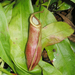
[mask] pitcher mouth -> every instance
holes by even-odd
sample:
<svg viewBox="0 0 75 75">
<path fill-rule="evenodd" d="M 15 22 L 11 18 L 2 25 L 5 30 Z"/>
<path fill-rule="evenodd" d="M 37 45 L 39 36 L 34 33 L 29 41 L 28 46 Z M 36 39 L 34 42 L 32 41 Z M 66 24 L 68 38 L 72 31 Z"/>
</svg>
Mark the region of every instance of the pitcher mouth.
<svg viewBox="0 0 75 75">
<path fill-rule="evenodd" d="M 33 15 L 31 15 L 30 19 L 30 23 L 34 26 L 38 28 L 39 26 L 40 28 L 41 24 L 39 20 Z"/>
</svg>

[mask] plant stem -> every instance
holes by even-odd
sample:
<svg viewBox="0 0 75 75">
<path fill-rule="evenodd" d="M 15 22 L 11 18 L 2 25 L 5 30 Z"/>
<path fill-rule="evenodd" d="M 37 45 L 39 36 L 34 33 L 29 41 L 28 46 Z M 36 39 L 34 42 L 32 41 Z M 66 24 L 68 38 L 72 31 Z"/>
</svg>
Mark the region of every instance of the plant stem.
<svg viewBox="0 0 75 75">
<path fill-rule="evenodd" d="M 47 7 L 48 10 L 49 5 L 51 1 L 52 0 L 49 0 Z"/>
<path fill-rule="evenodd" d="M 4 69 L 0 66 L 0 71 L 1 71 L 9 75 L 13 75 L 11 73 Z"/>
</svg>

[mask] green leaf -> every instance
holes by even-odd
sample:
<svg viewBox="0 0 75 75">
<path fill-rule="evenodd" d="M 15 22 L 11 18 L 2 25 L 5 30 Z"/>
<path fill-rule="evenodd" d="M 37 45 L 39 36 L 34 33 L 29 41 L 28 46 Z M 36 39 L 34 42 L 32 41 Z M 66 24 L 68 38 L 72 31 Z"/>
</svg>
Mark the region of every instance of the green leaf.
<svg viewBox="0 0 75 75">
<path fill-rule="evenodd" d="M 9 73 L 11 70 L 11 68 L 9 67 L 6 69 L 4 70 L 7 70 Z M 3 72 L 2 71 L 2 75 L 9 75 L 7 74 Z"/>
<path fill-rule="evenodd" d="M 16 3 L 14 2 L 13 2 L 8 5 L 4 7 L 4 12 L 5 12 L 8 23 L 10 22 L 12 15 L 12 11 L 13 5 Z"/>
<path fill-rule="evenodd" d="M 40 61 L 39 64 L 42 69 L 43 73 L 43 75 L 62 75 L 62 73 L 57 69 L 50 64 L 46 62 L 42 61 Z"/>
<path fill-rule="evenodd" d="M 46 2 L 41 5 L 46 6 L 48 5 L 48 2 Z"/>
<path fill-rule="evenodd" d="M 33 75 L 31 74 L 30 73 L 25 71 L 21 68 L 19 68 L 19 67 L 15 65 L 15 69 L 16 69 L 18 75 Z"/>
<path fill-rule="evenodd" d="M 50 5 L 56 2 L 58 2 L 58 0 L 50 0 Z"/>
<path fill-rule="evenodd" d="M 17 70 L 18 75 L 25 75 L 23 74 L 28 75 L 41 75 L 41 69 L 38 65 L 32 70 L 27 72 L 18 68 L 19 67 L 15 66 L 16 72 Z"/>
<path fill-rule="evenodd" d="M 75 42 L 70 41 L 70 43 L 71 47 L 75 54 Z"/>
<path fill-rule="evenodd" d="M 50 2 L 49 6 L 54 3 L 57 2 L 58 2 L 58 0 L 49 0 L 45 3 L 47 3 L 47 7 L 49 2 L 50 1 Z"/>
<path fill-rule="evenodd" d="M 39 65 L 36 65 L 34 69 L 29 72 L 33 75 L 41 75 L 41 67 L 40 69 Z"/>
<path fill-rule="evenodd" d="M 68 40 L 69 39 L 66 39 L 61 42 L 57 44 L 50 46 L 46 47 L 47 52 L 49 57 L 53 63 L 54 66 L 64 75 L 74 75 L 75 73 L 74 68 L 75 70 L 75 55 L 71 48 L 70 43 Z"/>
<path fill-rule="evenodd" d="M 10 45 L 9 40 L 10 38 L 8 32 L 8 26 L 5 14 L 1 5 L 0 3 L 0 57 L 12 68 L 15 73 L 15 71 L 14 66 L 10 58 Z"/>
<path fill-rule="evenodd" d="M 57 10 L 55 11 L 62 10 L 66 10 L 71 8 L 71 5 L 70 5 L 65 2 L 64 2 L 59 5 L 57 5 Z"/>
<path fill-rule="evenodd" d="M 39 5 L 39 3 L 43 3 L 43 0 L 37 0 L 35 4 L 35 5 Z"/>
<path fill-rule="evenodd" d="M 35 4 L 36 5 L 40 5 L 39 3 L 40 1 L 41 5 L 47 6 L 48 6 L 48 2 L 49 3 L 49 6 L 54 3 L 58 1 L 58 0 L 49 0 L 44 3 L 43 4 L 43 0 L 39 0 L 41 1 L 37 0 Z M 49 2 L 50 1 L 50 4 Z"/>
<path fill-rule="evenodd" d="M 48 1 L 42 4 L 42 5 L 47 6 L 48 6 L 49 1 L 50 1 L 50 2 L 49 6 L 54 3 L 57 2 L 58 2 L 58 0 L 48 0 Z"/>
<path fill-rule="evenodd" d="M 36 15 L 36 16 L 40 21 L 42 25 L 42 27 L 43 27 L 51 23 L 56 22 L 56 20 L 53 14 L 48 10 L 44 7 L 42 6 L 34 6 L 34 12 L 43 11 L 45 12 L 37 14 Z"/>
<path fill-rule="evenodd" d="M 71 1 L 75 3 L 75 0 L 71 0 Z"/>
<path fill-rule="evenodd" d="M 11 1 L 6 0 L 1 3 L 1 4 L 3 7 L 9 4 Z"/>
<path fill-rule="evenodd" d="M 4 68 L 2 67 L 4 67 L 4 62 L 0 57 L 0 67 Z M 0 75 L 2 75 L 2 71 L 0 71 Z"/>
<path fill-rule="evenodd" d="M 74 32 L 73 30 L 67 23 L 63 22 L 55 22 L 53 23 L 52 23 L 46 26 L 42 29 L 42 47 L 44 48 L 50 45 L 52 45 L 59 42 L 63 40 L 69 36 Z"/>
<path fill-rule="evenodd" d="M 39 5 L 39 0 L 37 0 L 35 4 L 35 5 Z"/>
<path fill-rule="evenodd" d="M 57 6 L 61 6 L 59 5 L 62 4 L 62 0 L 58 0 Z"/>
<path fill-rule="evenodd" d="M 0 71 L 1 71 L 7 74 L 8 75 L 13 75 L 11 73 L 1 67 L 0 66 Z"/>
</svg>

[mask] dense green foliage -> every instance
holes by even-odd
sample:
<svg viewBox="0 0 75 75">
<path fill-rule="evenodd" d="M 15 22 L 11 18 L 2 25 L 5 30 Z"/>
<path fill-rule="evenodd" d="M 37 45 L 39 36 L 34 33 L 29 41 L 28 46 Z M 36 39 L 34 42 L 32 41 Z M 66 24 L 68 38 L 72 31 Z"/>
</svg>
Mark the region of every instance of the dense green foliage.
<svg viewBox="0 0 75 75">
<path fill-rule="evenodd" d="M 61 5 L 61 0 L 51 0 L 51 3 L 47 2 L 47 3 L 43 3 L 40 5 L 39 6 L 38 2 L 34 5 L 33 6 L 31 0 L 17 0 L 13 2 L 8 1 L 4 1 L 4 3 L 0 3 L 0 56 L 4 61 L 5 62 L 11 67 L 13 71 L 19 75 L 75 75 L 75 70 L 74 72 L 75 66 L 75 49 L 74 45 L 75 43 L 69 41 L 67 37 L 71 35 L 74 31 L 67 23 L 63 22 L 57 22 L 57 21 L 54 16 L 52 12 L 51 12 L 46 8 L 43 6 L 42 5 L 48 6 L 48 4 L 49 4 L 49 7 L 52 3 L 56 2 L 60 3 L 58 5 L 59 8 L 57 10 L 53 9 L 56 11 L 69 9 L 72 6 L 64 2 L 62 5 L 63 6 L 59 6 Z M 41 60 L 41 58 L 38 64 L 32 71 L 28 71 L 27 65 L 26 62 L 25 51 L 28 38 L 29 31 L 28 33 L 28 31 L 30 22 L 29 19 L 31 14 L 35 12 L 41 11 L 44 10 L 44 12 L 43 13 L 39 13 L 35 15 L 38 18 L 42 25 L 42 41 L 41 39 L 42 45 L 42 51 L 45 48 L 47 51 L 49 57 L 53 62 L 54 67 L 50 64 Z M 3 69 L 3 65 L 2 67 L 0 66 L 1 75 L 4 75 L 3 71 L 4 73 L 5 71 L 6 75 L 12 75 L 7 70 Z M 53 52 L 53 49 L 55 49 L 55 52 Z M 75 0 L 71 0 L 74 2 L 75 2 Z M 38 4 L 38 8 L 37 6 Z"/>
</svg>

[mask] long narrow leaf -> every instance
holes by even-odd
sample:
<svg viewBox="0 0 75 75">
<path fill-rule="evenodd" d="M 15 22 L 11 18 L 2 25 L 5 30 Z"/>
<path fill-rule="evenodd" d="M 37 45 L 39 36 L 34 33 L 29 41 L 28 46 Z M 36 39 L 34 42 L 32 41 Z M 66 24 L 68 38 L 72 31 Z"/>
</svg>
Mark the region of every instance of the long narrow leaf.
<svg viewBox="0 0 75 75">
<path fill-rule="evenodd" d="M 10 58 L 10 45 L 9 40 L 10 38 L 8 32 L 8 26 L 6 17 L 2 7 L 0 3 L 0 57 L 12 68 L 15 73 L 15 71 L 14 66 Z"/>
</svg>

